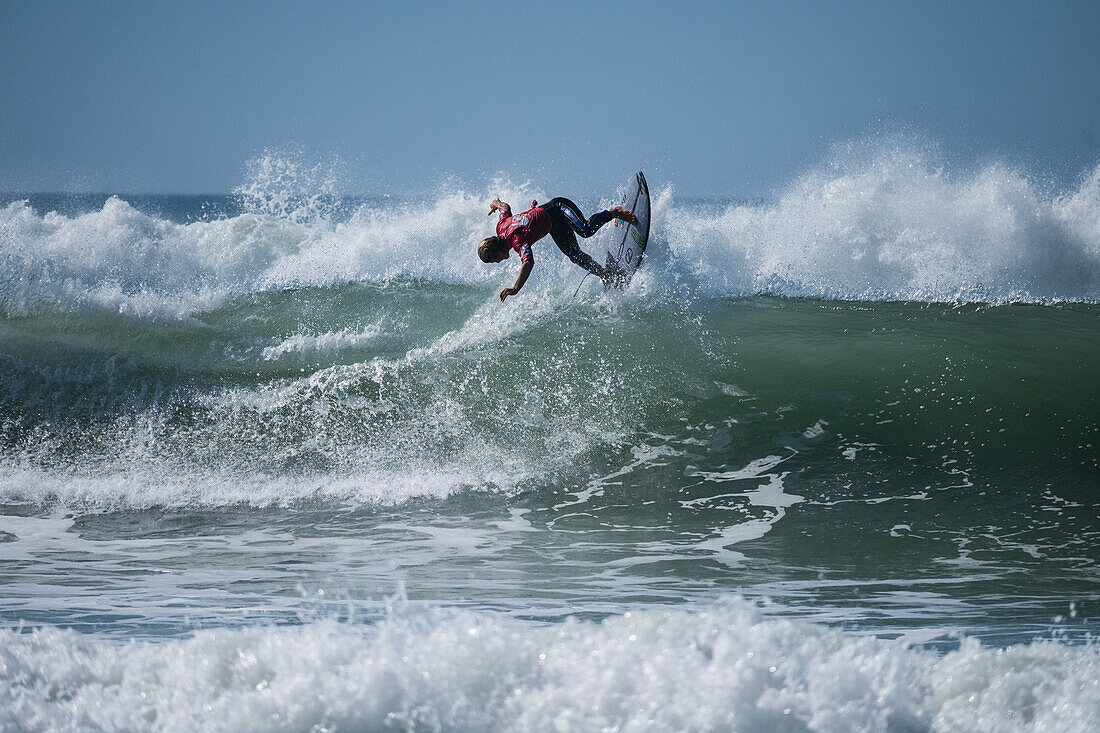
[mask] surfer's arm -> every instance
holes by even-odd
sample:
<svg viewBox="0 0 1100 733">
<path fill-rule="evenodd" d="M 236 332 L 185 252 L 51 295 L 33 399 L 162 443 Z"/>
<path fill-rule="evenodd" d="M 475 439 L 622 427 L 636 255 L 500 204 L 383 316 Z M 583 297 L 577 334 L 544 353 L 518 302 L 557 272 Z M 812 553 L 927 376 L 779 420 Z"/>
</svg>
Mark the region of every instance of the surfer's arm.
<svg viewBox="0 0 1100 733">
<path fill-rule="evenodd" d="M 510 205 L 496 198 L 490 205 L 489 215 L 491 215 L 498 210 L 502 212 L 503 215 L 508 216 L 512 216 Z"/>
<path fill-rule="evenodd" d="M 534 264 L 533 254 L 522 261 L 520 272 L 513 287 L 503 289 L 500 294 L 501 303 L 505 301 L 506 297 L 518 294 L 532 272 Z"/>
</svg>

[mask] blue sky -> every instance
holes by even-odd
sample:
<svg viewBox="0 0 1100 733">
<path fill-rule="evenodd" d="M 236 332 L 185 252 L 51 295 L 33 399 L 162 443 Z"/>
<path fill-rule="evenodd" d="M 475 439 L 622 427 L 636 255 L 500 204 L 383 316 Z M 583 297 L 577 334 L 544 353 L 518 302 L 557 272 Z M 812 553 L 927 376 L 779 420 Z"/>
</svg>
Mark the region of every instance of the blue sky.
<svg viewBox="0 0 1100 733">
<path fill-rule="evenodd" d="M 498 174 L 567 195 L 599 195 L 637 168 L 684 195 L 764 196 L 824 157 L 832 145 L 892 133 L 933 140 L 946 162 L 964 168 L 999 159 L 1064 186 L 1100 161 L 1100 2 L 591 3 L 259 2 L 100 3 L 0 1 L 0 191 L 225 193 L 241 182 L 247 161 L 269 149 L 298 150 L 322 160 L 340 159 L 347 189 L 370 193 L 412 193 L 430 190 L 449 175 L 475 187 Z"/>
</svg>

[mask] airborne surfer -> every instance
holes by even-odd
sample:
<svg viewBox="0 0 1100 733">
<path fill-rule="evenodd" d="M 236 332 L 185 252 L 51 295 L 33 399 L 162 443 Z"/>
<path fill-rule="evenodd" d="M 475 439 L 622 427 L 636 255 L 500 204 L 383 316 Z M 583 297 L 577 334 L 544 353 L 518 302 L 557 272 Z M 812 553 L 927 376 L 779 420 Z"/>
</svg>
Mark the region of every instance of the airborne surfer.
<svg viewBox="0 0 1100 733">
<path fill-rule="evenodd" d="M 531 245 L 549 234 L 563 253 L 573 262 L 607 282 L 613 273 L 595 261 L 578 246 L 575 233 L 585 238 L 591 237 L 607 222 L 616 219 L 633 224 L 638 223 L 635 214 L 621 206 L 599 212 L 587 220 L 577 205 L 568 199 L 558 197 L 541 206 L 532 200 L 532 208 L 514 216 L 510 206 L 496 198 L 490 205 L 489 215 L 500 210 L 500 216 L 496 226 L 497 235 L 483 240 L 478 245 L 478 257 L 485 263 L 497 263 L 509 258 L 511 249 L 519 254 L 521 262 L 520 272 L 513 287 L 503 289 L 500 293 L 501 302 L 520 291 L 533 269 L 534 263 Z"/>
</svg>

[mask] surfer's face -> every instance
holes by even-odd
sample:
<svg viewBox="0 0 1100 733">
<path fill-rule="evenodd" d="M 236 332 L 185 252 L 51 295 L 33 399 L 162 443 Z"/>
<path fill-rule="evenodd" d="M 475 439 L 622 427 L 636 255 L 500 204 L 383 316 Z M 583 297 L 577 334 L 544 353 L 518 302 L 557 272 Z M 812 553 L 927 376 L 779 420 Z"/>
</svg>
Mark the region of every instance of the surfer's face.
<svg viewBox="0 0 1100 733">
<path fill-rule="evenodd" d="M 504 248 L 496 257 L 496 258 L 491 260 L 491 262 L 498 263 L 503 261 L 509 258 L 510 254 L 510 250 Z"/>
</svg>

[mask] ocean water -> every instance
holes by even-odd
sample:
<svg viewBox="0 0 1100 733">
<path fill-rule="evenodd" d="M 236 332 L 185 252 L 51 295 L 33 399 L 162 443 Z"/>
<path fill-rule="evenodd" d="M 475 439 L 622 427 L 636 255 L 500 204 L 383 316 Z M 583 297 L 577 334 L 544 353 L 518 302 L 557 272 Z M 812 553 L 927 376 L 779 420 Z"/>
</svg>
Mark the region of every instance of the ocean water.
<svg viewBox="0 0 1100 733">
<path fill-rule="evenodd" d="M 502 305 L 495 294 L 515 277 L 515 262 L 484 266 L 473 245 L 492 230 L 485 203 L 496 195 L 516 203 L 567 193 L 498 181 L 487 191 L 448 184 L 422 198 L 350 197 L 286 158 L 262 157 L 234 196 L 8 196 L 0 200 L 0 730 L 460 730 L 1085 731 L 1100 728 L 1100 493 L 1100 169 L 1085 172 L 1076 186 L 1057 191 L 1004 164 L 946 173 L 916 145 L 843 151 L 763 201 L 685 200 L 655 179 L 653 236 L 644 266 L 627 292 L 604 294 L 547 241 L 536 246 L 536 272 L 521 294 Z"/>
</svg>

